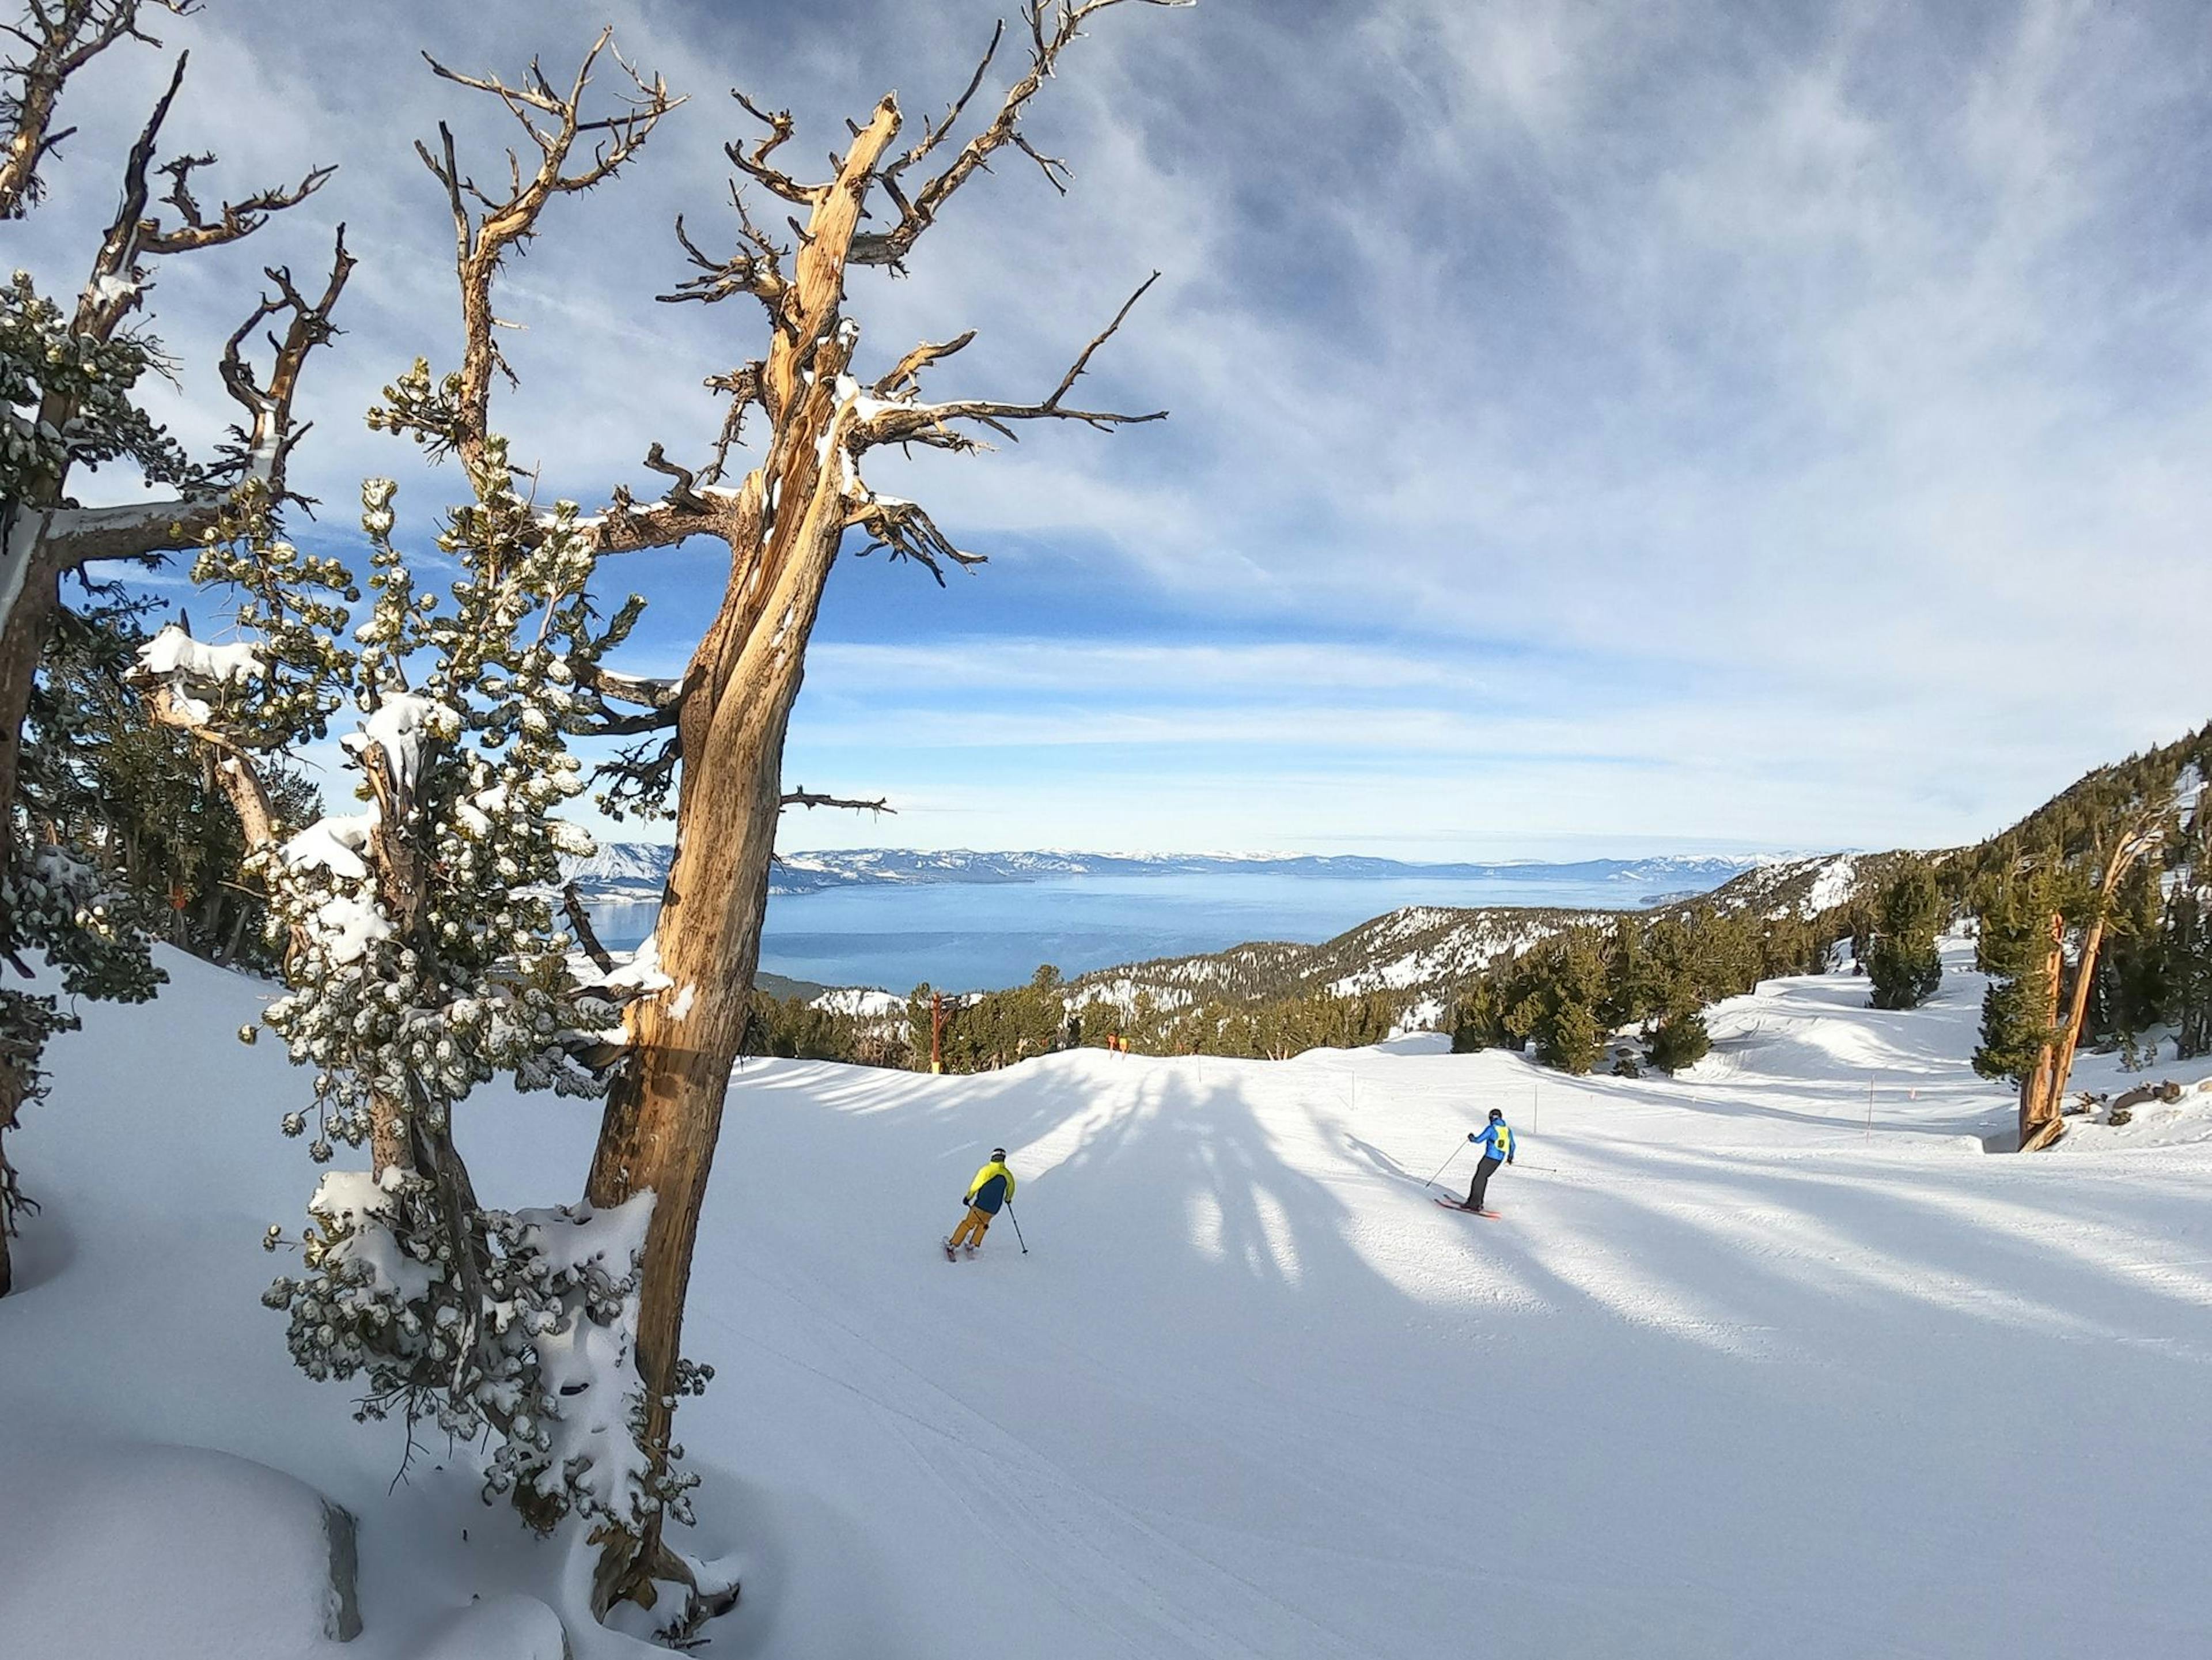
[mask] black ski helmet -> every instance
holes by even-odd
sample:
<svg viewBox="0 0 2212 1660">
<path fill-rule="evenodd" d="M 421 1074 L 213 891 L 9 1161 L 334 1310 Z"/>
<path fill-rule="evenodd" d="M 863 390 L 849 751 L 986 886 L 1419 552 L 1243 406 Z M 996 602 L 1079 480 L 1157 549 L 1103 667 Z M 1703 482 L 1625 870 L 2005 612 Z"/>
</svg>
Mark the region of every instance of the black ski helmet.
<svg viewBox="0 0 2212 1660">
<path fill-rule="evenodd" d="M 1006 1150 L 1002 1147 L 993 1149 L 992 1157 L 994 1160 L 1003 1161 L 1006 1156 Z"/>
<path fill-rule="evenodd" d="M 1503 1122 L 1504 1116 L 1501 1109 L 1493 1107 L 1489 1112 L 1489 1118 L 1491 1122 Z"/>
</svg>

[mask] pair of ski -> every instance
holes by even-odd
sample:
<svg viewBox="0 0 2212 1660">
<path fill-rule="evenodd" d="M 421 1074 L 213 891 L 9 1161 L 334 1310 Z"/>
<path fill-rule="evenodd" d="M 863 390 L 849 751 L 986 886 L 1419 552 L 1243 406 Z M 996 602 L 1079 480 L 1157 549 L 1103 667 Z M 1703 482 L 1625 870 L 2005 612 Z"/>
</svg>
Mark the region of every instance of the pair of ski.
<svg viewBox="0 0 2212 1660">
<path fill-rule="evenodd" d="M 1437 1196 L 1434 1201 L 1442 1207 L 1474 1214 L 1492 1219 L 1499 1219 L 1503 1214 L 1493 1210 L 1485 1209 L 1476 1210 L 1462 1201 Z"/>
<path fill-rule="evenodd" d="M 977 1253 L 977 1248 L 972 1245 L 955 1249 L 950 1239 L 939 1241 L 947 1262 L 957 1261 L 963 1252 L 969 1260 L 974 1260 Z"/>
</svg>

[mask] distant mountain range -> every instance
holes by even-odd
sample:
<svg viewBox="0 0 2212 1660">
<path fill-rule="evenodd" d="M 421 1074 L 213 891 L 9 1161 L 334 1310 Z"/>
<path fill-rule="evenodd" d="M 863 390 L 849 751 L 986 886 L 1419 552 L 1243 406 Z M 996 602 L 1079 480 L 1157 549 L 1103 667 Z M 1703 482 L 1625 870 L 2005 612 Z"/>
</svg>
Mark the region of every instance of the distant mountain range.
<svg viewBox="0 0 2212 1660">
<path fill-rule="evenodd" d="M 770 892 L 794 896 L 834 888 L 893 884 L 1011 884 L 1068 877 L 1246 873 L 1358 880 L 1480 880 L 1530 884 L 1599 884 L 1617 886 L 1626 908 L 1702 893 L 1772 860 L 1767 858 L 1686 855 L 1566 862 L 1417 863 L 1352 855 L 1090 854 L 1060 851 L 988 852 L 853 849 L 784 854 L 770 872 Z M 586 898 L 644 902 L 659 897 L 672 850 L 664 844 L 614 842 L 589 858 L 568 860 L 567 873 Z"/>
</svg>

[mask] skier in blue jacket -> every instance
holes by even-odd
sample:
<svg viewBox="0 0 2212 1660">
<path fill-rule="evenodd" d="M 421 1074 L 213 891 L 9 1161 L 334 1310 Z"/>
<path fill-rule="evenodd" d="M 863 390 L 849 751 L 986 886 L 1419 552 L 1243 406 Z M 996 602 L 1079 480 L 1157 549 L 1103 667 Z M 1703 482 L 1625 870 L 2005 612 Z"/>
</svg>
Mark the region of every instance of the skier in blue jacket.
<svg viewBox="0 0 2212 1660">
<path fill-rule="evenodd" d="M 1514 1137 L 1500 1109 L 1491 1109 L 1488 1124 L 1481 1133 L 1469 1133 L 1468 1140 L 1485 1148 L 1472 1180 L 1465 1208 L 1473 1211 L 1482 1212 L 1487 1183 L 1501 1164 L 1512 1164 L 1515 1156 Z"/>
</svg>

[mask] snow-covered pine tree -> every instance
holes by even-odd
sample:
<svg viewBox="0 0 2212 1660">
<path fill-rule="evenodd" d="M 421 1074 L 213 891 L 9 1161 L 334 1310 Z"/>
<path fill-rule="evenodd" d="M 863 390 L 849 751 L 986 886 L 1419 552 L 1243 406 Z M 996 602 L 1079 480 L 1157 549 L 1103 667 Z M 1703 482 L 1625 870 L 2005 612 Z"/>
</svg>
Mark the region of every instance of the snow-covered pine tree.
<svg viewBox="0 0 2212 1660">
<path fill-rule="evenodd" d="M 1875 932 L 1864 962 L 1872 987 L 1871 1006 L 1899 1011 L 1916 1007 L 1933 994 L 1942 982 L 1942 965 L 1936 937 L 1942 921 L 1943 908 L 1932 869 L 1923 860 L 1916 859 L 1905 866 L 1882 893 L 1876 912 Z"/>
<path fill-rule="evenodd" d="M 647 1407 L 635 1359 L 639 1255 L 653 1199 L 507 1212 L 482 1206 L 453 1137 L 455 1110 L 477 1085 L 505 1075 L 523 1089 L 599 1096 L 603 1079 L 580 1056 L 617 1016 L 607 994 L 578 985 L 552 908 L 562 855 L 593 850 L 556 812 L 586 787 L 566 736 L 584 702 L 577 689 L 635 622 L 638 600 L 602 619 L 587 593 L 599 546 L 569 502 L 543 513 L 514 489 L 505 443 L 494 436 L 465 466 L 476 498 L 450 513 L 436 545 L 461 571 L 447 594 L 422 592 L 392 536 L 394 484 L 373 479 L 362 489 L 374 600 L 352 634 L 353 574 L 283 541 L 250 494 L 200 556 L 196 581 L 234 590 L 240 644 L 209 647 L 170 627 L 141 653 L 164 716 L 216 748 L 245 820 L 263 824 L 258 853 L 289 990 L 265 1014 L 298 1064 L 313 1068 L 313 1102 L 283 1124 L 325 1164 L 339 1142 L 370 1148 L 370 1167 L 325 1174 L 309 1202 L 301 1271 L 278 1276 L 264 1299 L 289 1314 L 291 1353 L 311 1377 L 364 1380 L 363 1416 L 428 1419 L 462 1440 L 491 1437 L 485 1496 L 507 1491 L 537 1527 L 576 1511 L 598 1529 L 638 1529 L 666 1510 L 689 1519 L 680 1448 L 645 1442 Z M 320 733 L 349 707 L 362 717 L 341 742 L 357 775 L 358 812 L 325 817 L 280 843 L 257 808 L 257 757 Z M 378 423 L 435 447 L 455 417 L 453 382 L 434 383 L 421 363 L 400 380 Z M 695 1389 L 704 1370 L 684 1368 L 675 1386 Z"/>
</svg>

